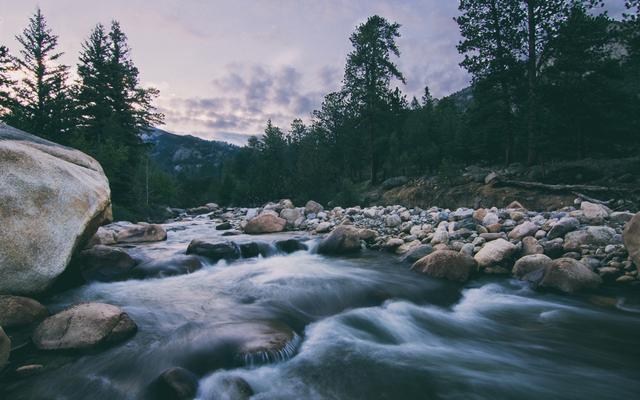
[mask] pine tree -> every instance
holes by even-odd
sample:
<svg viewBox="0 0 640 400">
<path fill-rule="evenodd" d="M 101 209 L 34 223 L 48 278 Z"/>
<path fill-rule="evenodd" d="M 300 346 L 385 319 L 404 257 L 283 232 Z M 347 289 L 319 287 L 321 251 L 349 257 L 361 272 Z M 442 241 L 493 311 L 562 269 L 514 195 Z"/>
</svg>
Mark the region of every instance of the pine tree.
<svg viewBox="0 0 640 400">
<path fill-rule="evenodd" d="M 63 53 L 57 52 L 58 38 L 47 25 L 46 21 L 39 7 L 29 21 L 29 24 L 16 39 L 21 44 L 20 57 L 16 58 L 17 65 L 24 76 L 17 91 L 17 107 L 7 118 L 9 122 L 15 126 L 33 133 L 43 135 L 54 140 L 63 141 L 67 139 L 61 135 L 68 133 L 70 126 L 68 118 L 71 114 L 69 109 L 70 103 L 66 83 L 68 75 L 68 67 L 58 62 Z"/>
<path fill-rule="evenodd" d="M 518 50 L 522 47 L 522 34 L 518 29 L 522 24 L 524 17 L 517 1 L 505 0 L 460 0 L 459 10 L 462 14 L 455 19 L 459 26 L 463 39 L 457 46 L 459 52 L 465 55 L 461 65 L 471 73 L 476 90 L 476 98 L 484 95 L 476 89 L 483 88 L 491 91 L 491 96 L 497 99 L 497 111 L 489 114 L 495 128 L 505 134 L 504 159 L 507 164 L 512 162 L 514 150 L 515 136 L 512 111 L 515 105 L 515 87 L 520 78 Z"/>
<path fill-rule="evenodd" d="M 358 26 L 350 39 L 354 49 L 348 55 L 346 64 L 343 90 L 348 95 L 350 104 L 356 111 L 361 129 L 368 137 L 368 141 L 371 183 L 376 183 L 378 178 L 380 137 L 384 134 L 380 131 L 381 122 L 380 117 L 385 113 L 391 93 L 390 82 L 394 78 L 405 84 L 405 79 L 395 63 L 391 60 L 392 56 L 399 57 L 400 53 L 395 40 L 400 36 L 398 23 L 391 23 L 379 16 L 374 15 L 364 23 Z"/>
<path fill-rule="evenodd" d="M 8 47 L 0 45 L 0 119 L 14 108 L 12 92 L 15 88 L 16 81 L 10 77 L 10 73 L 15 70 L 15 64 L 9 53 Z"/>
</svg>

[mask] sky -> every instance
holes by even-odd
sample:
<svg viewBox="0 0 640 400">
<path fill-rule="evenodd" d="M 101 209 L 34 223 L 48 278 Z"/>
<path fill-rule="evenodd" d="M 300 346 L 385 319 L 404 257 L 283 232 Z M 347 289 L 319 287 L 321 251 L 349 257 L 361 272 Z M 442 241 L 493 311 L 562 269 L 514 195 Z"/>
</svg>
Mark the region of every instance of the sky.
<svg viewBox="0 0 640 400">
<path fill-rule="evenodd" d="M 173 132 L 243 144 L 249 136 L 262 133 L 267 119 L 286 129 L 294 118 L 308 119 L 311 112 L 319 107 L 324 95 L 339 88 L 347 55 L 351 48 L 349 37 L 356 27 L 374 13 L 401 24 L 399 46 L 401 55 L 397 62 L 407 81 L 401 88 L 407 95 L 420 97 L 426 84 L 436 98 L 448 95 L 468 86 L 470 77 L 458 64 L 462 59 L 455 48 L 460 38 L 454 18 L 457 14 L 458 0 L 115 0 L 0 0 L 0 43 L 16 50 L 15 36 L 26 26 L 29 17 L 39 5 L 51 28 L 58 35 L 64 63 L 75 67 L 82 42 L 96 23 L 108 24 L 112 19 L 119 20 L 128 37 L 134 63 L 140 71 L 141 84 L 161 90 L 155 105 L 165 114 L 165 125 L 160 128 Z M 612 15 L 621 12 L 623 0 L 608 0 Z"/>
</svg>

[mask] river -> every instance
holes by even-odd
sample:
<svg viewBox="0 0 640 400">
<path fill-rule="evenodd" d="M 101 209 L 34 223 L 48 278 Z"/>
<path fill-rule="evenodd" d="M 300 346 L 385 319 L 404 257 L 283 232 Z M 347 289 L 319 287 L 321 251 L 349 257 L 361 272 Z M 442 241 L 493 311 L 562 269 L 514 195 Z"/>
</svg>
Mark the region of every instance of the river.
<svg viewBox="0 0 640 400">
<path fill-rule="evenodd" d="M 311 250 L 208 265 L 192 274 L 166 278 L 90 284 L 57 295 L 47 301 L 50 311 L 56 312 L 78 302 L 97 301 L 121 306 L 138 325 L 138 333 L 127 341 L 95 354 L 51 355 L 44 373 L 6 385 L 7 399 L 137 399 L 145 396 L 145 389 L 166 367 L 185 366 L 200 375 L 198 399 L 229 399 L 225 378 L 241 377 L 252 387 L 255 399 L 640 399 L 640 294 L 630 290 L 570 297 L 557 294 L 535 292 L 520 282 L 506 278 L 484 278 L 459 285 L 413 273 L 392 255 L 367 251 L 356 257 L 330 258 L 313 253 L 314 239 L 308 240 Z M 256 334 L 255 321 L 286 324 L 297 333 L 286 350 L 267 359 L 244 360 L 244 365 L 224 358 L 225 335 L 250 336 Z M 213 223 L 203 220 L 168 225 L 168 241 L 140 245 L 127 249 L 138 259 L 160 259 L 183 253 L 191 239 L 219 237 Z M 293 234 L 281 234 L 259 237 L 267 242 Z M 229 239 L 246 241 L 244 234 Z"/>
</svg>

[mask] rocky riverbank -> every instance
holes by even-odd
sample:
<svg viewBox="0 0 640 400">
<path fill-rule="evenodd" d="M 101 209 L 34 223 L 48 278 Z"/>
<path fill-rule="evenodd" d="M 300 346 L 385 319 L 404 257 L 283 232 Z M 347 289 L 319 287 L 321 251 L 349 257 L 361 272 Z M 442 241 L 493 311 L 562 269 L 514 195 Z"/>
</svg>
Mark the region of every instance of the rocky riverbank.
<svg viewBox="0 0 640 400">
<path fill-rule="evenodd" d="M 328 210 L 316 202 L 310 201 L 303 207 L 295 207 L 289 199 L 267 204 L 260 208 L 221 208 L 214 204 L 186 210 L 170 209 L 176 216 L 172 221 L 207 218 L 219 222 L 218 229 L 225 230 L 228 237 L 241 232 L 252 233 L 267 233 L 287 230 L 304 232 L 314 235 L 329 234 L 323 243 L 330 241 L 334 243 L 328 253 L 349 252 L 363 247 L 393 253 L 413 265 L 413 269 L 438 277 L 449 277 L 445 270 L 459 268 L 468 269 L 468 273 L 456 274 L 454 280 L 464 281 L 477 274 L 493 274 L 512 275 L 531 282 L 534 286 L 549 287 L 568 292 L 596 287 L 603 283 L 624 285 L 633 284 L 638 281 L 638 244 L 640 217 L 629 211 L 613 211 L 603 205 L 577 199 L 574 206 L 548 212 L 529 211 L 521 204 L 515 201 L 504 208 L 460 208 L 453 210 L 434 207 L 427 209 L 401 207 L 403 206 L 335 208 Z M 556 269 L 567 279 L 580 276 L 584 282 L 576 286 L 550 283 Z M 449 252 L 450 258 L 441 254 L 428 260 L 423 257 L 443 251 Z"/>
</svg>

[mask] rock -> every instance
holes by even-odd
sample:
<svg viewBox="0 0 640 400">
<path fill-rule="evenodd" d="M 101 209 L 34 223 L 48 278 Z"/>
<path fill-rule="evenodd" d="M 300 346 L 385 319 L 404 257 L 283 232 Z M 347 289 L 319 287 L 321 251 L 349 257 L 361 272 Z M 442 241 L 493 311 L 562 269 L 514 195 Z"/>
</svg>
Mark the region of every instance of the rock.
<svg viewBox="0 0 640 400">
<path fill-rule="evenodd" d="M 496 239 L 496 240 L 486 243 L 482 248 L 475 256 L 474 258 L 481 268 L 488 267 L 508 261 L 516 251 L 517 247 L 511 243 L 503 239 Z"/>
<path fill-rule="evenodd" d="M 516 226 L 509 234 L 508 236 L 510 239 L 519 240 L 527 236 L 532 236 L 538 231 L 538 226 L 534 223 L 530 221 L 526 221 L 521 224 Z"/>
<path fill-rule="evenodd" d="M 258 209 L 256 208 L 250 208 L 252 209 L 248 209 L 246 214 L 245 215 L 245 219 L 250 220 L 254 218 L 258 215 Z"/>
<path fill-rule="evenodd" d="M 345 254 L 359 251 L 361 247 L 360 240 L 359 230 L 352 226 L 348 225 L 340 225 L 333 230 L 330 234 L 321 241 L 318 247 L 318 253 L 323 254 Z"/>
<path fill-rule="evenodd" d="M 163 371 L 153 384 L 155 392 L 154 394 L 159 398 L 169 400 L 191 400 L 196 397 L 198 389 L 198 377 L 190 371 L 184 368 L 178 367 L 174 367 Z"/>
<path fill-rule="evenodd" d="M 318 233 L 325 233 L 330 231 L 332 226 L 330 222 L 323 222 L 319 224 L 318 225 L 315 230 Z"/>
<path fill-rule="evenodd" d="M 403 240 L 399 238 L 391 237 L 385 242 L 384 247 L 384 248 L 392 250 L 394 250 L 400 246 L 404 244 L 404 240 Z"/>
<path fill-rule="evenodd" d="M 220 386 L 221 389 L 219 394 L 221 398 L 237 400 L 249 400 L 254 394 L 254 392 L 250 385 L 243 378 L 239 377 L 225 377 L 221 379 Z"/>
<path fill-rule="evenodd" d="M 502 238 L 502 239 L 506 239 L 507 237 L 505 233 L 501 232 L 497 233 L 482 233 L 478 236 L 482 238 L 486 241 L 491 241 Z"/>
<path fill-rule="evenodd" d="M 419 240 L 415 240 L 413 241 L 404 243 L 397 248 L 396 247 L 395 253 L 399 255 L 402 255 L 408 252 L 417 247 L 421 246 L 421 242 Z"/>
<path fill-rule="evenodd" d="M 298 209 L 294 208 L 284 208 L 280 213 L 280 218 L 284 219 L 286 222 L 286 226 L 290 227 L 294 227 L 295 225 L 296 220 L 297 220 L 302 217 L 302 214 Z"/>
<path fill-rule="evenodd" d="M 139 279 L 154 278 L 158 278 L 181 275 L 195 272 L 203 267 L 202 261 L 198 257 L 190 255 L 176 255 L 165 259 L 149 261 L 135 266 L 131 272 L 131 276 Z"/>
<path fill-rule="evenodd" d="M 516 201 L 512 201 L 506 208 L 506 209 L 511 210 L 525 210 L 525 209 L 520 202 Z"/>
<path fill-rule="evenodd" d="M 542 270 L 542 276 L 544 273 L 550 266 L 552 262 L 552 259 L 542 254 L 536 254 L 532 255 L 528 255 L 521 258 L 516 262 L 512 270 L 513 276 L 520 279 L 524 280 L 528 280 L 526 276 L 533 276 L 529 274 Z"/>
<path fill-rule="evenodd" d="M 303 243 L 298 239 L 291 238 L 291 239 L 280 240 L 275 242 L 275 246 L 280 250 L 288 254 L 298 251 L 303 251 L 308 249 L 307 245 Z"/>
<path fill-rule="evenodd" d="M 272 215 L 263 213 L 254 218 L 250 220 L 244 228 L 244 232 L 248 234 L 256 234 L 273 233 L 280 232 L 284 230 L 287 222 L 286 220 L 277 216 Z"/>
<path fill-rule="evenodd" d="M 11 347 L 11 341 L 4 331 L 0 325 L 0 372 L 7 363 L 10 355 Z"/>
<path fill-rule="evenodd" d="M 580 224 L 576 218 L 570 217 L 563 217 L 550 229 L 546 237 L 551 240 L 556 238 L 563 237 L 568 233 L 574 231 L 579 228 Z"/>
<path fill-rule="evenodd" d="M 240 256 L 240 249 L 236 243 L 228 241 L 214 241 L 216 242 L 193 239 L 190 243 L 185 254 L 194 254 L 203 256 L 213 261 L 217 261 L 223 259 L 228 261 L 238 259 Z"/>
<path fill-rule="evenodd" d="M 399 215 L 395 214 L 391 214 L 385 218 L 385 226 L 393 228 L 401 225 L 402 221 L 401 217 Z"/>
<path fill-rule="evenodd" d="M 570 258 L 562 258 L 554 260 L 548 268 L 540 284 L 541 287 L 557 289 L 566 293 L 573 293 L 581 290 L 597 288 L 602 282 L 600 277 L 586 266 L 578 261 Z"/>
<path fill-rule="evenodd" d="M 281 199 L 278 204 L 283 210 L 286 209 L 294 209 L 294 205 L 292 201 L 289 199 Z"/>
<path fill-rule="evenodd" d="M 362 240 L 366 242 L 372 242 L 378 237 L 378 233 L 374 230 L 370 229 L 362 229 L 360 230 L 359 231 L 359 236 L 360 240 Z"/>
<path fill-rule="evenodd" d="M 556 238 L 556 239 L 544 241 L 540 243 L 542 244 L 544 250 L 544 254 L 552 258 L 557 258 L 561 256 L 564 251 L 564 240 L 561 238 Z"/>
<path fill-rule="evenodd" d="M 99 227 L 97 231 L 89 241 L 87 245 L 87 249 L 96 245 L 111 245 L 117 243 L 116 239 L 115 232 L 114 232 L 103 227 Z"/>
<path fill-rule="evenodd" d="M 453 281 L 462 282 L 466 282 L 469 278 L 477 269 L 476 263 L 473 258 L 458 252 L 447 250 L 438 250 L 424 257 L 417 261 L 412 265 L 411 269 L 437 278 L 444 278 Z"/>
<path fill-rule="evenodd" d="M 432 245 L 443 244 L 447 244 L 449 241 L 449 235 L 447 231 L 443 229 L 437 229 L 434 234 L 432 238 L 431 243 Z"/>
<path fill-rule="evenodd" d="M 429 245 L 418 245 L 420 246 L 413 247 L 407 252 L 404 255 L 401 260 L 412 264 L 424 257 L 432 253 L 433 251 L 433 247 Z"/>
<path fill-rule="evenodd" d="M 29 298 L 17 296 L 4 295 L 0 295 L 0 326 L 6 328 L 14 328 L 29 325 L 40 321 L 49 315 L 47 309 L 37 301 Z"/>
<path fill-rule="evenodd" d="M 123 341 L 135 334 L 137 327 L 131 318 L 120 308 L 112 305 L 101 303 L 83 303 L 67 309 L 44 320 L 34 331 L 32 339 L 37 348 L 43 350 L 77 350 L 90 349 Z"/>
<path fill-rule="evenodd" d="M 565 235 L 564 243 L 563 247 L 565 251 L 579 251 L 583 245 L 605 246 L 613 242 L 616 234 L 614 229 L 604 226 L 591 226 L 584 230 L 574 231 Z"/>
<path fill-rule="evenodd" d="M 79 263 L 81 266 L 81 274 L 86 281 L 91 281 L 110 282 L 125 279 L 137 263 L 126 251 L 120 248 L 102 245 L 97 245 L 93 247 L 82 251 L 79 256 Z"/>
<path fill-rule="evenodd" d="M 388 190 L 404 185 L 409 181 L 407 177 L 405 176 L 397 176 L 399 177 L 395 177 L 389 178 L 384 181 L 383 181 L 381 185 L 383 190 Z"/>
<path fill-rule="evenodd" d="M 91 238 L 99 226 L 112 219 L 109 183 L 100 165 L 94 159 L 79 151 L 50 142 L 0 123 L 0 205 L 0 293 L 7 294 L 26 295 L 39 293 L 49 288 L 57 277 L 65 271 L 73 253 Z"/>
<path fill-rule="evenodd" d="M 486 227 L 493 225 L 495 225 L 499 223 L 499 216 L 496 214 L 491 212 L 486 214 L 482 220 L 482 224 Z"/>
<path fill-rule="evenodd" d="M 609 217 L 611 221 L 623 224 L 629 222 L 634 216 L 634 214 L 630 212 L 612 212 Z"/>
<path fill-rule="evenodd" d="M 232 227 L 231 223 L 227 221 L 228 222 L 219 223 L 221 224 L 216 225 L 216 230 L 228 230 L 232 229 Z"/>
<path fill-rule="evenodd" d="M 120 229 L 116 234 L 116 241 L 119 243 L 136 243 L 147 242 L 162 241 L 167 239 L 167 234 L 165 230 L 161 225 L 153 224 L 133 224 Z"/>
<path fill-rule="evenodd" d="M 320 204 L 312 200 L 310 200 L 306 203 L 304 213 L 305 211 L 305 215 L 313 214 L 317 214 L 322 211 L 324 210 L 323 206 Z"/>
<path fill-rule="evenodd" d="M 605 219 L 609 217 L 611 210 L 604 206 L 600 204 L 591 203 L 584 200 L 581 204 L 581 209 L 583 218 L 586 223 L 594 225 L 601 225 Z"/>
<path fill-rule="evenodd" d="M 261 241 L 255 241 L 253 242 L 245 242 L 239 244 L 240 253 L 243 258 L 249 258 L 256 257 L 260 256 L 267 257 L 274 254 L 274 250 L 267 242 Z"/>
<path fill-rule="evenodd" d="M 628 252 L 629 256 L 636 266 L 639 272 L 640 270 L 640 213 L 638 213 L 627 223 L 624 229 L 623 234 L 623 241 L 626 248 Z"/>
<path fill-rule="evenodd" d="M 544 249 L 535 238 L 531 236 L 528 236 L 522 239 L 522 255 L 544 254 Z"/>
<path fill-rule="evenodd" d="M 482 222 L 487 214 L 488 212 L 486 209 L 482 208 L 475 210 L 473 214 L 473 219 L 474 219 L 479 222 Z"/>
<path fill-rule="evenodd" d="M 628 275 L 623 275 L 619 277 L 618 277 L 615 282 L 617 283 L 626 284 L 624 283 L 629 283 L 635 280 L 636 279 L 632 276 Z"/>
</svg>

